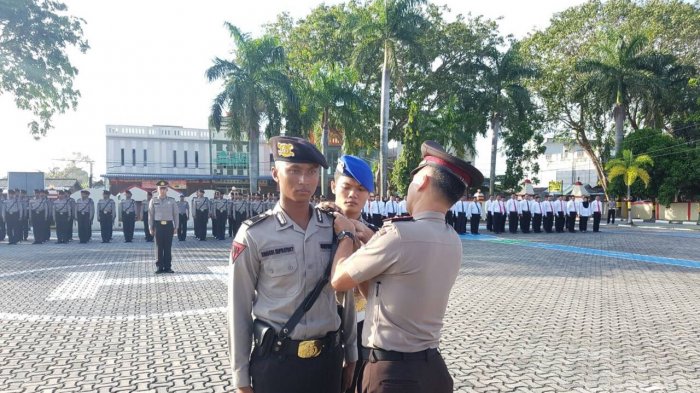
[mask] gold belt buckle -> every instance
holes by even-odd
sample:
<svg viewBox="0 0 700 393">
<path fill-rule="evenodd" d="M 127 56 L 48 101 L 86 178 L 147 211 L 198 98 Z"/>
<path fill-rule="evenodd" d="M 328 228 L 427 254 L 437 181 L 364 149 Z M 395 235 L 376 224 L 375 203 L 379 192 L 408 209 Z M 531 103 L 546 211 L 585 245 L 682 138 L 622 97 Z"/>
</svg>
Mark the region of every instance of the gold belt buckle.
<svg viewBox="0 0 700 393">
<path fill-rule="evenodd" d="M 166 225 L 167 223 L 167 221 L 160 221 L 161 226 L 162 225 Z"/>
<path fill-rule="evenodd" d="M 303 341 L 299 343 L 298 350 L 298 357 L 304 359 L 312 358 L 316 357 L 320 355 L 322 349 L 322 345 L 320 340 L 306 340 L 308 341 Z"/>
</svg>

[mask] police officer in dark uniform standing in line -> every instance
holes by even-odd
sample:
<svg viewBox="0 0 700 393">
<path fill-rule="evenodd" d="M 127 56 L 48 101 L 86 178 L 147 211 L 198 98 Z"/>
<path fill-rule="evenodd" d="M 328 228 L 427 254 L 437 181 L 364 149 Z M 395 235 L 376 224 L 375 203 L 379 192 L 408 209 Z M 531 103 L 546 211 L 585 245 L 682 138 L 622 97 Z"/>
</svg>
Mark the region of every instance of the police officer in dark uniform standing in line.
<svg viewBox="0 0 700 393">
<path fill-rule="evenodd" d="M 363 333 L 363 359 L 367 360 L 364 366 L 362 393 L 416 392 L 453 393 L 453 380 L 438 349 L 441 330 L 450 292 L 456 280 L 462 261 L 462 243 L 454 230 L 445 223 L 445 213 L 463 194 L 468 184 L 481 184 L 484 176 L 470 164 L 445 152 L 439 144 L 429 141 L 422 145 L 423 162 L 412 172 L 413 178 L 408 190 L 408 210 L 413 217 L 398 218 L 386 223 L 364 247 L 353 253 L 357 243 L 349 240 L 339 241 L 332 277 L 332 285 L 338 292 L 358 287 L 368 300 L 366 323 Z M 343 216 L 337 216 L 334 225 L 336 233 L 351 232 L 356 228 L 355 224 Z"/>
<path fill-rule="evenodd" d="M 5 202 L 3 209 L 3 216 L 6 224 L 8 240 L 8 244 L 15 245 L 22 239 L 22 231 L 23 209 L 20 202 L 18 193 L 16 190 L 10 189 L 8 192 L 8 198 Z"/>
<path fill-rule="evenodd" d="M 195 237 L 201 241 L 206 241 L 206 232 L 209 215 L 210 204 L 208 198 L 204 196 L 204 190 L 200 188 L 197 192 L 197 196 L 192 199 L 192 214 L 194 221 L 194 225 Z"/>
<path fill-rule="evenodd" d="M 177 234 L 179 241 L 185 241 L 187 234 L 187 225 L 189 218 L 189 210 L 190 212 L 189 203 L 185 199 L 185 195 L 184 193 L 180 195 L 180 201 L 177 202 L 179 219 L 179 222 Z"/>
<path fill-rule="evenodd" d="M 103 199 L 99 200 L 97 205 L 98 215 L 98 220 L 100 224 L 102 243 L 109 243 L 111 240 L 114 220 L 116 208 L 114 202 L 110 197 L 111 193 L 107 190 L 103 190 Z"/>
<path fill-rule="evenodd" d="M 303 139 L 291 137 L 272 137 L 270 141 L 275 162 L 271 177 L 280 185 L 281 199 L 273 209 L 246 221 L 236 235 L 231 251 L 228 293 L 228 325 L 230 352 L 234 390 L 240 393 L 340 393 L 343 381 L 346 388 L 351 381 L 357 356 L 354 299 L 351 292 L 337 293 L 322 278 L 329 274 L 334 237 L 332 216 L 312 207 L 310 201 L 319 181 L 319 167 L 327 168 L 326 159 L 314 145 Z M 347 233 L 337 235 L 339 242 L 352 242 Z M 343 299 L 343 319 L 338 314 L 338 297 Z M 255 345 L 251 354 L 253 338 Z M 310 306 L 305 311 L 304 303 Z"/>
<path fill-rule="evenodd" d="M 6 225 L 3 212 L 4 210 L 5 198 L 2 187 L 1 189 L 0 187 L 0 241 L 4 241 L 4 240 L 6 236 Z"/>
<path fill-rule="evenodd" d="M 87 243 L 91 238 L 92 232 L 92 226 L 95 210 L 95 206 L 93 200 L 89 198 L 90 192 L 87 190 L 81 190 L 81 198 L 76 201 L 74 215 L 76 218 L 78 225 L 78 235 L 81 244 Z"/>
<path fill-rule="evenodd" d="M 212 206 L 212 210 L 210 214 L 212 218 L 212 235 L 218 240 L 225 240 L 225 227 L 227 220 L 227 201 L 223 197 L 219 191 L 215 191 L 215 197 L 211 204 Z"/>
<path fill-rule="evenodd" d="M 29 206 L 30 199 L 28 195 L 26 190 L 19 190 L 20 198 L 20 203 L 22 207 L 23 211 L 21 222 L 22 237 L 21 240 L 26 241 L 28 240 L 29 232 L 30 211 Z"/>
<path fill-rule="evenodd" d="M 76 219 L 75 214 L 75 205 L 76 201 L 71 195 L 70 197 L 71 192 L 70 191 L 66 191 L 66 196 L 70 206 L 70 216 L 68 228 L 68 242 L 71 242 L 73 239 L 73 231 L 74 223 Z"/>
<path fill-rule="evenodd" d="M 148 227 L 152 236 L 155 236 L 157 251 L 156 274 L 165 273 L 174 273 L 171 267 L 172 259 L 172 255 L 171 251 L 173 236 L 176 234 L 179 223 L 179 216 L 176 200 L 167 196 L 168 182 L 162 180 L 156 183 L 159 196 L 150 200 L 148 212 Z"/>
<path fill-rule="evenodd" d="M 234 237 L 238 230 L 240 229 L 241 225 L 244 221 L 248 219 L 248 201 L 244 199 L 241 195 L 236 195 L 236 199 L 234 203 L 235 211 L 235 224 L 236 224 L 234 232 Z"/>
<path fill-rule="evenodd" d="M 32 229 L 34 240 L 33 244 L 42 244 L 48 240 L 46 237 L 46 227 L 48 223 L 49 213 L 49 208 L 47 204 L 47 200 L 43 197 L 43 190 L 35 190 L 35 197 L 30 201 L 29 205 L 31 217 Z"/>
<path fill-rule="evenodd" d="M 149 225 L 149 208 L 152 198 L 152 192 L 147 192 L 147 200 L 142 202 L 142 217 L 144 229 L 145 238 L 146 242 L 153 242 L 154 237 L 150 230 Z"/>
<path fill-rule="evenodd" d="M 125 193 L 126 199 L 122 200 L 120 203 L 121 218 L 123 226 L 123 230 L 124 238 L 126 243 L 131 243 L 133 240 L 136 216 L 136 206 L 135 202 L 132 198 L 132 192 L 126 189 Z"/>
<path fill-rule="evenodd" d="M 236 228 L 235 219 L 235 193 L 232 189 L 229 193 L 229 199 L 227 199 L 227 210 L 228 232 L 228 237 L 233 238 L 235 234 L 235 226 Z"/>
<path fill-rule="evenodd" d="M 70 226 L 72 211 L 72 205 L 66 196 L 66 192 L 61 189 L 58 193 L 58 199 L 54 203 L 53 215 L 56 226 L 57 244 L 64 244 L 69 242 L 69 233 L 73 231 Z"/>
</svg>

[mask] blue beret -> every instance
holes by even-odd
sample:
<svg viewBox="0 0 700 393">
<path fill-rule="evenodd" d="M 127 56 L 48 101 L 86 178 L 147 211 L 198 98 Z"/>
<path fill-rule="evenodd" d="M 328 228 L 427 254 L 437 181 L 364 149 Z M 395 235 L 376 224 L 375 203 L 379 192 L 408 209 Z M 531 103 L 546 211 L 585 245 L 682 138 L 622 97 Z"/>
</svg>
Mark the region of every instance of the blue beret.
<svg viewBox="0 0 700 393">
<path fill-rule="evenodd" d="M 372 171 L 368 164 L 362 159 L 358 157 L 350 155 L 344 155 L 339 158 L 336 170 L 338 172 L 345 176 L 350 177 L 354 179 L 370 192 L 374 192 L 374 180 Z"/>
</svg>

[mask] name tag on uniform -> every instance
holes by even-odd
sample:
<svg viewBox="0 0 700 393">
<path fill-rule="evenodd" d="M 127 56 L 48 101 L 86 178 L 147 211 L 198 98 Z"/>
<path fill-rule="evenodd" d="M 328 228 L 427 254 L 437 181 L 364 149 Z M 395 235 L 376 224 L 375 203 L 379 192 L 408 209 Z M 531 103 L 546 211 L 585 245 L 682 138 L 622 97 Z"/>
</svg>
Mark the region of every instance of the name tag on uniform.
<svg viewBox="0 0 700 393">
<path fill-rule="evenodd" d="M 167 223 L 167 221 L 160 221 L 161 226 L 162 225 L 166 225 Z"/>
</svg>

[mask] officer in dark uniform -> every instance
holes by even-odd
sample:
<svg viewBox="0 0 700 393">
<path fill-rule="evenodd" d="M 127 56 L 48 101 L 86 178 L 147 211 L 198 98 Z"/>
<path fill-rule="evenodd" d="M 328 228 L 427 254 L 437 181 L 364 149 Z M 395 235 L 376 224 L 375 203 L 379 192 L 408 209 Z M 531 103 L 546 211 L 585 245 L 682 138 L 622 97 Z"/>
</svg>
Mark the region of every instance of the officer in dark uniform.
<svg viewBox="0 0 700 393">
<path fill-rule="evenodd" d="M 6 236 L 6 225 L 3 212 L 4 208 L 5 198 L 2 187 L 1 189 L 0 187 L 0 241 L 4 240 Z"/>
<path fill-rule="evenodd" d="M 194 225 L 195 237 L 201 241 L 206 241 L 206 231 L 209 215 L 210 204 L 208 198 L 204 196 L 204 189 L 198 189 L 196 197 L 192 199 L 192 214 L 194 221 Z"/>
<path fill-rule="evenodd" d="M 97 206 L 98 214 L 98 220 L 100 224 L 102 243 L 109 243 L 112 238 L 113 225 L 116 212 L 116 207 L 114 202 L 111 198 L 111 193 L 107 190 L 103 190 L 103 199 L 99 201 Z"/>
<path fill-rule="evenodd" d="M 322 279 L 329 271 L 334 238 L 332 216 L 312 207 L 310 201 L 319 181 L 319 167 L 328 168 L 325 158 L 314 145 L 303 139 L 291 137 L 274 137 L 270 140 L 275 164 L 271 175 L 279 185 L 281 193 L 280 201 L 273 209 L 246 221 L 236 235 L 230 255 L 228 314 L 229 343 L 234 387 L 238 393 L 340 393 L 345 360 L 345 384 L 349 384 L 357 357 L 354 299 L 351 292 L 337 293 Z M 343 319 L 338 314 L 338 297 L 343 299 Z M 347 234 L 340 234 L 338 242 L 343 240 Z M 310 300 L 313 293 L 317 295 L 317 301 Z M 256 343 L 251 354 L 253 338 Z"/>
<path fill-rule="evenodd" d="M 237 194 L 234 202 L 235 214 L 235 222 L 234 237 L 238 230 L 240 229 L 241 225 L 244 221 L 248 219 L 248 201 L 241 196 L 242 195 Z"/>
<path fill-rule="evenodd" d="M 171 267 L 172 257 L 171 251 L 173 236 L 176 234 L 179 223 L 179 216 L 176 200 L 167 196 L 168 182 L 162 180 L 155 184 L 158 186 L 158 197 L 151 199 L 148 210 L 148 227 L 152 236 L 155 236 L 157 251 L 156 274 L 165 273 L 174 273 Z"/>
<path fill-rule="evenodd" d="M 42 244 L 48 240 L 46 236 L 46 226 L 48 225 L 49 213 L 49 208 L 46 200 L 43 196 L 43 190 L 35 190 L 35 196 L 29 203 L 32 227 L 32 231 L 34 236 L 34 240 L 33 244 Z"/>
<path fill-rule="evenodd" d="M 179 241 L 185 241 L 187 233 L 187 223 L 189 219 L 189 203 L 185 199 L 185 195 L 184 193 L 180 195 L 180 200 L 181 201 L 177 202 L 178 207 L 179 223 L 177 234 Z"/>
<path fill-rule="evenodd" d="M 126 189 L 125 194 L 126 198 L 120 202 L 121 218 L 123 225 L 123 230 L 125 241 L 127 243 L 132 242 L 134 233 L 136 216 L 136 206 L 135 202 L 132 198 L 132 192 Z"/>
<path fill-rule="evenodd" d="M 412 173 L 413 178 L 408 190 L 408 209 L 412 217 L 397 218 L 387 223 L 361 248 L 354 252 L 358 245 L 351 240 L 339 241 L 332 277 L 332 285 L 338 292 L 358 287 L 367 298 L 366 324 L 363 330 L 363 359 L 367 361 L 364 366 L 362 393 L 416 392 L 453 393 L 453 381 L 438 348 L 449 296 L 458 274 L 462 261 L 462 242 L 454 230 L 444 222 L 445 213 L 463 194 L 468 184 L 482 184 L 483 175 L 468 163 L 445 152 L 439 144 L 428 140 L 422 147 L 423 160 Z M 336 233 L 355 230 L 356 224 L 344 217 L 337 216 L 334 225 Z"/>
<path fill-rule="evenodd" d="M 28 195 L 26 190 L 20 190 L 19 193 L 21 207 L 22 205 L 23 212 L 21 220 L 21 227 L 22 235 L 21 240 L 26 241 L 28 240 L 29 232 L 30 212 L 29 205 L 30 199 Z"/>
<path fill-rule="evenodd" d="M 4 206 L 3 211 L 4 219 L 6 223 L 8 242 L 10 245 L 14 245 L 22 239 L 22 223 L 24 211 L 19 200 L 19 194 L 16 190 L 10 189 L 8 192 L 8 198 Z"/>
<path fill-rule="evenodd" d="M 152 192 L 147 192 L 147 200 L 142 202 L 142 217 L 144 229 L 145 238 L 146 242 L 153 242 L 154 237 L 150 230 L 149 225 L 149 209 L 150 203 L 152 199 Z"/>
<path fill-rule="evenodd" d="M 92 224 L 94 219 L 95 207 L 93 200 L 89 198 L 90 192 L 87 190 L 81 190 L 81 198 L 76 201 L 74 215 L 76 218 L 78 225 L 78 232 L 80 243 L 84 244 L 90 240 L 92 232 Z"/>
<path fill-rule="evenodd" d="M 66 191 L 60 190 L 58 193 L 58 199 L 54 203 L 53 215 L 56 226 L 57 244 L 64 244 L 69 242 L 69 233 L 73 231 L 70 225 L 72 213 L 72 206 L 66 195 Z"/>
<path fill-rule="evenodd" d="M 228 231 L 228 237 L 232 239 L 236 232 L 235 230 L 236 228 L 235 219 L 235 193 L 232 189 L 229 194 L 229 199 L 227 199 L 227 209 Z"/>
</svg>

